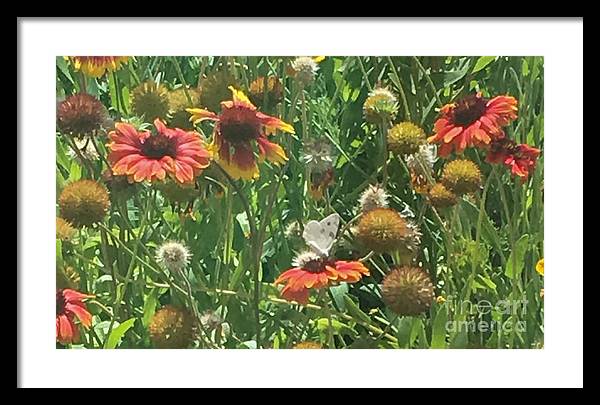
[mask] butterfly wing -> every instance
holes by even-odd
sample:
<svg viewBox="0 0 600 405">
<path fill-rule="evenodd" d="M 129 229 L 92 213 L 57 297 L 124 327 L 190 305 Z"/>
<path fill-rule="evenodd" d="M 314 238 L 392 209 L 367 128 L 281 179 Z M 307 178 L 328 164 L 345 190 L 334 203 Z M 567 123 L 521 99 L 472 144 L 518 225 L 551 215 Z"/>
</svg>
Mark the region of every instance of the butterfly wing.
<svg viewBox="0 0 600 405">
<path fill-rule="evenodd" d="M 306 224 L 304 228 L 303 237 L 308 246 L 312 249 L 314 253 L 321 255 L 325 254 L 322 247 L 325 243 L 324 235 L 324 231 L 321 225 L 318 221 L 312 220 Z"/>
<path fill-rule="evenodd" d="M 322 256 L 328 256 L 336 236 L 340 219 L 338 214 L 332 214 L 319 222 L 314 220 L 307 223 L 304 228 L 303 237 L 308 246 L 316 253 Z"/>
</svg>

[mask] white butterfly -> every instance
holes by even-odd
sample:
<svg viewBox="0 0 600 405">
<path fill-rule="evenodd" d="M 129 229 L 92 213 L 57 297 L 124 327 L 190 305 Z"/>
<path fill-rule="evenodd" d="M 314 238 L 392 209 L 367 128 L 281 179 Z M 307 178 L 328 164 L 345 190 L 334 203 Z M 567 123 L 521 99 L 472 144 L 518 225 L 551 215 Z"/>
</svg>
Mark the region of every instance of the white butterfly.
<svg viewBox="0 0 600 405">
<path fill-rule="evenodd" d="M 323 257 L 329 256 L 329 252 L 336 238 L 340 221 L 340 217 L 336 212 L 319 221 L 312 220 L 305 225 L 303 235 L 304 240 L 313 252 Z"/>
</svg>

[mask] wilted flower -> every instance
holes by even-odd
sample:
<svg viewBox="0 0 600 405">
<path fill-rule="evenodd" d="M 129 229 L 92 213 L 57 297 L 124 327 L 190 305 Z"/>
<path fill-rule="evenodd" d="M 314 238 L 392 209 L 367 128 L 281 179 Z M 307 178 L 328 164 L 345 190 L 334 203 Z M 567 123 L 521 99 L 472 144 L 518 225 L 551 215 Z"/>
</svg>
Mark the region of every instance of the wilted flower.
<svg viewBox="0 0 600 405">
<path fill-rule="evenodd" d="M 434 287 L 428 274 L 423 269 L 416 267 L 400 267 L 392 270 L 383 280 L 382 293 L 384 301 L 389 308 L 395 313 L 402 316 L 415 316 L 428 310 L 433 302 L 435 296 Z"/>
<path fill-rule="evenodd" d="M 502 163 L 511 170 L 511 174 L 517 176 L 524 182 L 535 168 L 537 160 L 540 154 L 540 150 L 525 144 L 517 144 L 513 141 L 505 138 L 491 142 L 489 150 L 486 156 L 486 161 L 493 163 Z"/>
<path fill-rule="evenodd" d="M 58 104 L 57 109 L 57 125 L 59 130 L 63 133 L 81 137 L 87 134 L 91 134 L 102 127 L 106 120 L 107 114 L 104 105 L 95 97 L 86 93 L 79 93 L 70 96 Z"/>
</svg>

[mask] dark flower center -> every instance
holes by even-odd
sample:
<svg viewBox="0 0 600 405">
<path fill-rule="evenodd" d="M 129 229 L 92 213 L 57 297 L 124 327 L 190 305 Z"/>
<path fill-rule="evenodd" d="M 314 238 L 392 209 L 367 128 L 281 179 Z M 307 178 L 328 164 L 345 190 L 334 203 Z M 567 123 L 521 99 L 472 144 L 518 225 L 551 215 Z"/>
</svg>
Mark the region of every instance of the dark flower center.
<svg viewBox="0 0 600 405">
<path fill-rule="evenodd" d="M 507 138 L 503 138 L 490 143 L 490 152 L 495 153 L 512 154 L 516 153 L 518 149 L 516 144 L 514 141 Z"/>
<path fill-rule="evenodd" d="M 329 265 L 333 267 L 334 263 L 331 259 L 327 258 L 319 258 L 321 259 L 311 260 L 304 265 L 303 269 L 311 273 L 319 273 L 325 271 L 325 266 Z"/>
<path fill-rule="evenodd" d="M 174 140 L 162 135 L 153 135 L 146 139 L 141 148 L 144 155 L 150 158 L 160 159 L 165 156 L 176 157 L 176 146 Z"/>
<path fill-rule="evenodd" d="M 252 110 L 242 107 L 233 107 L 222 112 L 219 127 L 222 136 L 229 142 L 234 144 L 239 143 L 246 143 L 251 140 L 258 138 L 260 135 L 261 124 L 256 117 L 256 112 Z"/>
<path fill-rule="evenodd" d="M 65 310 L 66 301 L 61 289 L 56 292 L 56 315 L 62 314 L 66 311 Z"/>
<path fill-rule="evenodd" d="M 460 126 L 468 126 L 484 115 L 486 108 L 487 100 L 480 96 L 474 94 L 468 96 L 457 102 L 453 112 L 453 119 L 454 123 Z"/>
</svg>

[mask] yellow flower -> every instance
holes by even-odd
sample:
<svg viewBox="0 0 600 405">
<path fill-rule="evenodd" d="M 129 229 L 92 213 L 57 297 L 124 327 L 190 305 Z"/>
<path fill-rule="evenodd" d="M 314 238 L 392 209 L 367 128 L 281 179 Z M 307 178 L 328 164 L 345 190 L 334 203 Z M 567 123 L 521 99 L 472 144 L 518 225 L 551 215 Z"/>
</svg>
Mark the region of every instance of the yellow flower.
<svg viewBox="0 0 600 405">
<path fill-rule="evenodd" d="M 544 276 L 544 260 L 543 258 L 539 260 L 536 265 L 536 270 L 539 275 Z"/>
<path fill-rule="evenodd" d="M 63 59 L 69 60 L 73 66 L 75 70 L 83 72 L 85 75 L 93 77 L 101 77 L 106 71 L 114 71 L 120 68 L 122 64 L 127 63 L 130 57 L 126 56 L 67 56 Z"/>
</svg>

